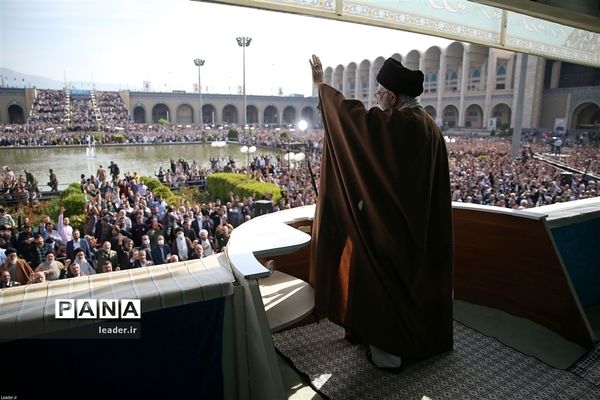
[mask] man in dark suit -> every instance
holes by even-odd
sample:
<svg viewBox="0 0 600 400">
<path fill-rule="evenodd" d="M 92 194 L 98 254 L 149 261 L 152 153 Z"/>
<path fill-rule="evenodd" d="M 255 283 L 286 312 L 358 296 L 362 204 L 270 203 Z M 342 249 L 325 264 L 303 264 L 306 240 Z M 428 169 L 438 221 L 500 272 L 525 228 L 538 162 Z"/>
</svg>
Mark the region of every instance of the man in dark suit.
<svg viewBox="0 0 600 400">
<path fill-rule="evenodd" d="M 34 242 L 33 235 L 33 227 L 29 224 L 24 224 L 23 229 L 17 236 L 16 247 L 19 254 L 25 254 L 29 245 Z"/>
<path fill-rule="evenodd" d="M 195 230 L 190 228 L 190 221 L 188 220 L 184 220 L 182 227 L 184 234 L 184 236 L 188 238 L 191 242 L 193 242 L 197 239 L 197 235 L 195 232 Z"/>
<path fill-rule="evenodd" d="M 67 242 L 66 249 L 67 259 L 74 260 L 76 255 L 75 251 L 79 248 L 83 250 L 87 260 L 92 260 L 92 254 L 90 246 L 86 239 L 80 239 L 80 232 L 78 229 L 74 229 L 72 234 L 73 240 Z"/>
<path fill-rule="evenodd" d="M 203 209 L 201 213 L 195 217 L 197 218 L 192 221 L 191 226 L 197 237 L 199 236 L 201 229 L 205 229 L 211 233 L 213 229 L 213 220 L 211 219 L 207 210 Z"/>
<path fill-rule="evenodd" d="M 146 257 L 146 252 L 142 251 L 140 251 L 137 258 L 133 263 L 132 268 L 139 268 L 152 266 L 155 264 L 151 261 L 148 261 Z"/>
<path fill-rule="evenodd" d="M 12 280 L 10 274 L 8 270 L 3 270 L 5 271 L 0 272 L 0 289 L 5 288 L 13 287 L 15 286 L 19 286 L 20 284 L 19 282 Z"/>
<path fill-rule="evenodd" d="M 144 221 L 143 214 L 136 216 L 135 221 L 132 227 L 131 232 L 131 237 L 134 242 L 134 246 L 138 246 L 142 245 L 142 238 L 148 231 L 148 227 Z"/>
<path fill-rule="evenodd" d="M 158 235 L 157 240 L 157 244 L 151 250 L 152 260 L 155 265 L 159 265 L 164 264 L 170 261 L 172 252 L 170 245 L 166 244 L 163 235 Z"/>
<path fill-rule="evenodd" d="M 99 243 L 104 243 L 105 241 L 109 241 L 112 237 L 112 230 L 113 226 L 110 222 L 111 218 L 107 216 L 104 216 L 96 223 L 95 228 L 94 235 L 96 239 Z"/>
</svg>

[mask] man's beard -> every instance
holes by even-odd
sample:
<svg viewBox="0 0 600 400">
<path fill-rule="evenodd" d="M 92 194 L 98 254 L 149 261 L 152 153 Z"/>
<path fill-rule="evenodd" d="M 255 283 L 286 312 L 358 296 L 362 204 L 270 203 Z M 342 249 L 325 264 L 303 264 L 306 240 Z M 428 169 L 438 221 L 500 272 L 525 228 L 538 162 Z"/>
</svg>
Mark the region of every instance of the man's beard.
<svg viewBox="0 0 600 400">
<path fill-rule="evenodd" d="M 13 259 L 7 259 L 7 264 L 11 266 L 15 266 L 17 264 L 17 260 L 16 257 L 13 261 Z"/>
</svg>

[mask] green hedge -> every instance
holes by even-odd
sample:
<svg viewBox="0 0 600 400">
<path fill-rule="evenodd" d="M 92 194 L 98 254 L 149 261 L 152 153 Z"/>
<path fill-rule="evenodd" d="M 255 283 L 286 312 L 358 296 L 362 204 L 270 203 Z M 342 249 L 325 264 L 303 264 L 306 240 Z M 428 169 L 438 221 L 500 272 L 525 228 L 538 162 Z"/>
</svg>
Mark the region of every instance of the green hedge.
<svg viewBox="0 0 600 400">
<path fill-rule="evenodd" d="M 111 137 L 112 142 L 117 143 L 124 143 L 126 140 L 123 134 L 112 134 Z"/>
<path fill-rule="evenodd" d="M 234 129 L 230 129 L 227 134 L 228 140 L 235 141 L 237 141 L 239 136 L 239 132 L 238 131 Z"/>
<path fill-rule="evenodd" d="M 160 195 L 168 204 L 172 205 L 177 203 L 176 197 L 170 188 L 161 183 L 158 179 L 153 177 L 143 176 L 142 179 L 144 183 L 152 193 L 156 196 Z"/>
<path fill-rule="evenodd" d="M 72 183 L 64 190 L 63 191 L 60 198 L 64 198 L 72 194 L 80 194 L 82 193 L 81 186 L 79 183 Z"/>
<path fill-rule="evenodd" d="M 82 192 L 78 183 L 72 183 L 68 188 L 63 191 L 60 198 L 55 198 L 46 204 L 42 211 L 43 214 L 50 216 L 52 220 L 56 222 L 60 211 L 60 207 L 65 207 L 65 217 L 69 217 L 71 226 L 75 229 L 78 229 L 83 232 L 83 223 L 85 220 L 84 209 L 86 202 L 85 196 Z"/>
<path fill-rule="evenodd" d="M 269 195 L 274 203 L 278 202 L 281 198 L 281 190 L 276 184 L 259 182 L 244 174 L 228 173 L 215 173 L 207 176 L 207 186 L 212 198 L 217 198 L 223 201 L 229 201 L 231 192 L 243 197 L 253 196 L 256 199 L 262 199 L 264 195 Z"/>
</svg>

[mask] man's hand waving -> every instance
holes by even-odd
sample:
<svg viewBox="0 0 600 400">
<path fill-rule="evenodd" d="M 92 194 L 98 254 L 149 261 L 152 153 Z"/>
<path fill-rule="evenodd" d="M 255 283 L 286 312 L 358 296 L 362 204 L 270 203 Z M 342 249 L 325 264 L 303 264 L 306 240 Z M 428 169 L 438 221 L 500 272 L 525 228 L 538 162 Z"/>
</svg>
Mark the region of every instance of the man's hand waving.
<svg viewBox="0 0 600 400">
<path fill-rule="evenodd" d="M 323 70 L 321 62 L 318 56 L 317 56 L 313 54 L 311 59 L 309 59 L 310 67 L 311 65 L 313 83 L 317 85 L 323 82 Z"/>
</svg>

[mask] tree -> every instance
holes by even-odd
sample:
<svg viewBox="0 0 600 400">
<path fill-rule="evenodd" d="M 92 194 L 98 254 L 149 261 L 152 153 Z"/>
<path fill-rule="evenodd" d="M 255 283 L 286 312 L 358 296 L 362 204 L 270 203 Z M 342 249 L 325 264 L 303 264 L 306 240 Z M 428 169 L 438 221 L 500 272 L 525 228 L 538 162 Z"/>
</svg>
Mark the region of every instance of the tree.
<svg viewBox="0 0 600 400">
<path fill-rule="evenodd" d="M 239 136 L 239 132 L 238 131 L 234 129 L 230 129 L 227 134 L 228 140 L 233 141 L 237 141 Z"/>
</svg>

